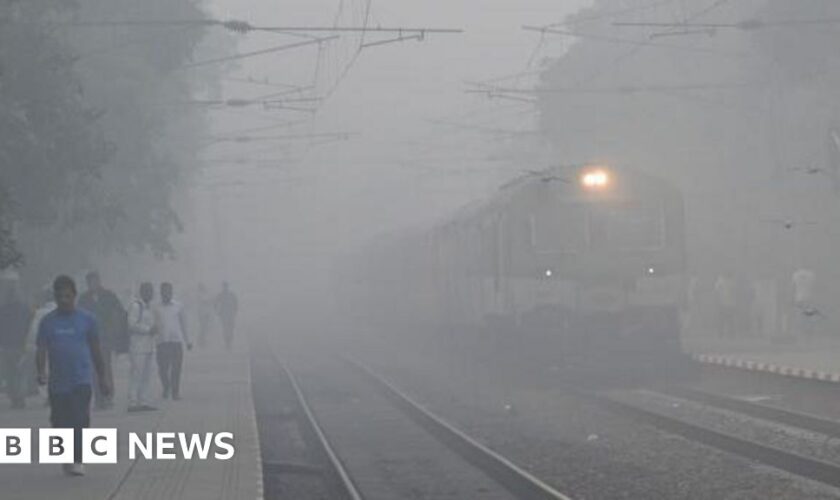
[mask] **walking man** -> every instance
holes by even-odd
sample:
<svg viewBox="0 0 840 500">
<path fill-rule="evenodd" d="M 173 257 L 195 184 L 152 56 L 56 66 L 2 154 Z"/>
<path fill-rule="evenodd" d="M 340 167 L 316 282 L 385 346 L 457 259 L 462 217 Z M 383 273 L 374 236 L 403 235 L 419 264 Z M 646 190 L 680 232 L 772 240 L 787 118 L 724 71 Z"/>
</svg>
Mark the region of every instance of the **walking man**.
<svg viewBox="0 0 840 500">
<path fill-rule="evenodd" d="M 792 274 L 792 280 L 794 295 L 794 304 L 795 306 L 794 315 L 797 333 L 805 338 L 813 338 L 816 330 L 816 320 L 820 314 L 815 304 L 815 294 L 816 274 L 811 270 L 805 267 L 801 267 Z"/>
<path fill-rule="evenodd" d="M 173 299 L 173 287 L 171 283 L 165 282 L 160 285 L 161 302 L 155 310 L 155 316 L 158 333 L 157 344 L 157 361 L 162 388 L 162 398 L 167 399 L 180 400 L 180 381 L 182 369 L 184 345 L 188 350 L 192 350 L 192 344 L 188 337 L 183 309 L 182 305 Z"/>
<path fill-rule="evenodd" d="M 104 375 L 108 380 L 108 385 L 113 387 L 113 377 L 112 362 L 115 349 L 115 343 L 120 329 L 124 328 L 126 312 L 116 295 L 102 285 L 100 275 L 95 270 L 86 275 L 87 291 L 80 296 L 79 307 L 92 314 L 95 318 L 99 327 L 100 339 L 100 345 L 102 350 L 104 366 Z M 108 397 L 104 396 L 100 391 L 95 389 L 94 396 L 94 404 L 99 410 L 113 407 L 113 394 Z"/>
<path fill-rule="evenodd" d="M 93 378 L 93 369 L 95 368 L 102 393 L 108 396 L 112 389 L 103 372 L 104 368 L 96 320 L 91 314 L 76 308 L 76 283 L 68 276 L 58 276 L 53 283 L 53 291 L 57 308 L 42 319 L 38 329 L 36 359 L 38 383 L 44 386 L 47 382 L 47 365 L 49 378 L 48 392 L 51 411 L 51 425 L 56 428 L 74 428 L 74 464 L 63 464 L 64 474 L 80 476 L 84 474 L 82 462 L 82 429 L 90 426 L 90 406 Z"/>
<path fill-rule="evenodd" d="M 238 311 L 238 300 L 236 294 L 230 290 L 228 282 L 223 282 L 222 291 L 216 296 L 215 303 L 215 308 L 220 320 L 222 326 L 226 349 L 231 350 L 236 319 Z"/>
<path fill-rule="evenodd" d="M 130 370 L 128 396 L 128 412 L 151 411 L 158 409 L 148 404 L 146 397 L 146 392 L 151 376 L 152 366 L 155 349 L 157 330 L 155 324 L 155 317 L 151 304 L 154 294 L 154 288 L 151 283 L 145 282 L 140 285 L 138 298 L 133 301 L 128 314 L 129 345 Z"/>
<path fill-rule="evenodd" d="M 199 331 L 198 334 L 198 348 L 201 349 L 207 347 L 208 337 L 213 311 L 213 302 L 204 284 L 200 283 L 197 288 L 196 303 L 196 311 Z"/>
<path fill-rule="evenodd" d="M 11 402 L 12 408 L 20 409 L 25 407 L 25 394 L 23 384 L 23 373 L 22 366 L 25 360 L 26 342 L 30 317 L 30 311 L 20 298 L 16 282 L 10 286 L 5 302 L 0 307 L 0 370 L 0 378 L 5 384 L 7 395 Z"/>
<path fill-rule="evenodd" d="M 720 338 L 726 338 L 730 339 L 735 337 L 737 326 L 738 308 L 736 286 L 735 280 L 728 274 L 721 274 L 715 283 L 714 288 L 716 297 L 718 333 Z"/>
</svg>

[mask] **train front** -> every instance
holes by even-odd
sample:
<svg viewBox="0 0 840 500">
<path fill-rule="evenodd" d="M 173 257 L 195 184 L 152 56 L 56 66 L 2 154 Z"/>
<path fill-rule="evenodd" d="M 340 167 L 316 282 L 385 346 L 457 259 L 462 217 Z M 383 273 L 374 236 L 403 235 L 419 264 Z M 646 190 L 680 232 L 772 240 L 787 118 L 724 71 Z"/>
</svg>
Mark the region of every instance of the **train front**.
<svg viewBox="0 0 840 500">
<path fill-rule="evenodd" d="M 522 192 L 519 205 L 528 221 L 530 241 L 512 252 L 513 287 L 517 298 L 522 333 L 553 343 L 562 365 L 598 369 L 647 371 L 682 362 L 679 313 L 683 295 L 685 261 L 683 205 L 679 192 L 663 180 L 643 173 L 590 166 L 557 176 L 539 179 Z"/>
</svg>

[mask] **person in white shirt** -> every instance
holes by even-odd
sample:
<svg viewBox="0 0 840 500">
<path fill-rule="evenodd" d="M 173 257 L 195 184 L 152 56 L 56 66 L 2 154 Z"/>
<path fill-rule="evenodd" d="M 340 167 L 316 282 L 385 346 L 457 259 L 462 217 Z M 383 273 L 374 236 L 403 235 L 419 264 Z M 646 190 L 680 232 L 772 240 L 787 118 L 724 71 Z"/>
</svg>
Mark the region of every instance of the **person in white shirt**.
<svg viewBox="0 0 840 500">
<path fill-rule="evenodd" d="M 729 274 L 722 274 L 717 279 L 714 286 L 714 290 L 716 297 L 718 333 L 721 338 L 734 338 L 737 324 L 738 308 L 736 286 L 735 280 Z"/>
<path fill-rule="evenodd" d="M 816 274 L 811 270 L 803 267 L 796 270 L 792 276 L 792 282 L 794 291 L 795 321 L 797 328 L 799 334 L 805 337 L 810 337 L 814 336 L 816 329 L 815 320 L 820 314 L 815 304 L 814 297 L 814 292 L 816 281 Z"/>
<path fill-rule="evenodd" d="M 183 361 L 183 352 L 185 344 L 188 350 L 192 350 L 192 344 L 187 334 L 185 318 L 182 305 L 173 299 L 173 287 L 171 283 L 165 282 L 160 285 L 161 302 L 155 310 L 155 320 L 159 334 L 157 340 L 157 361 L 164 399 L 171 398 L 175 400 L 180 400 L 180 383 Z"/>
<path fill-rule="evenodd" d="M 805 307 L 811 303 L 813 299 L 816 276 L 814 272 L 805 268 L 800 268 L 793 273 L 792 280 L 794 288 L 794 297 L 796 305 Z"/>
<path fill-rule="evenodd" d="M 141 284 L 139 291 L 139 298 L 133 301 L 128 314 L 129 347 L 130 370 L 128 396 L 128 412 L 157 410 L 148 404 L 146 398 L 146 392 L 151 376 L 153 358 L 155 351 L 156 337 L 158 333 L 151 303 L 154 293 L 154 286 L 150 283 L 146 282 Z"/>
</svg>

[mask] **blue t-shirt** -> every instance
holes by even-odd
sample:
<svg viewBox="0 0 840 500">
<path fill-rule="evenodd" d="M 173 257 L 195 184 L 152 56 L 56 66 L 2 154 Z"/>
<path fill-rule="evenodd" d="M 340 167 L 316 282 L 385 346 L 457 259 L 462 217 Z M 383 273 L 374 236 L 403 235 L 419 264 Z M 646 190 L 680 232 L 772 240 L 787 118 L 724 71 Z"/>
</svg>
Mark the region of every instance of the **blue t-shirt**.
<svg viewBox="0 0 840 500">
<path fill-rule="evenodd" d="M 82 385 L 92 385 L 92 358 L 90 352 L 90 340 L 98 337 L 98 327 L 94 318 L 90 313 L 77 309 L 72 312 L 66 313 L 55 310 L 46 315 L 40 322 L 38 331 L 37 342 L 47 350 L 49 363 L 49 390 L 53 393 L 67 393 Z"/>
</svg>

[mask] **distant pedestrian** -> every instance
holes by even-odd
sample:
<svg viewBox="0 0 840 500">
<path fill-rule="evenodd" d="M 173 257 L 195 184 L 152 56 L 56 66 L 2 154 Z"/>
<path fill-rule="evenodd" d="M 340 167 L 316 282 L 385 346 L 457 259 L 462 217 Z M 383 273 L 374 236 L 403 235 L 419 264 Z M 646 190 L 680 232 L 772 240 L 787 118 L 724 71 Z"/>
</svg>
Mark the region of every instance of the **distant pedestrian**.
<svg viewBox="0 0 840 500">
<path fill-rule="evenodd" d="M 722 338 L 733 338 L 736 332 L 738 315 L 736 282 L 731 276 L 724 274 L 717 278 L 714 288 L 716 298 L 718 335 Z"/>
<path fill-rule="evenodd" d="M 96 320 L 92 315 L 76 307 L 77 292 L 75 282 L 68 276 L 58 276 L 53 283 L 53 291 L 57 308 L 42 319 L 38 327 L 36 362 L 39 385 L 47 384 L 47 373 L 49 377 L 48 393 L 51 412 L 51 425 L 56 428 L 74 428 L 74 464 L 63 464 L 64 473 L 70 475 L 83 475 L 82 456 L 82 429 L 90 426 L 90 407 L 94 368 L 97 374 L 101 392 L 107 396 L 112 390 L 103 372 L 104 368 Z"/>
<path fill-rule="evenodd" d="M 112 362 L 118 337 L 122 334 L 126 321 L 126 311 L 115 293 L 105 288 L 102 284 L 100 276 L 97 272 L 93 271 L 86 275 L 87 290 L 81 296 L 79 300 L 79 307 L 93 314 L 99 326 L 100 340 L 104 364 L 104 374 L 108 379 L 109 385 L 113 388 L 113 375 Z M 107 397 L 95 389 L 94 398 L 94 405 L 101 410 L 113 407 L 113 393 Z"/>
<path fill-rule="evenodd" d="M 12 407 L 17 409 L 25 407 L 25 398 L 24 375 L 23 366 L 25 362 L 26 342 L 31 312 L 21 299 L 15 282 L 8 290 L 6 299 L 0 307 L 0 371 L 1 379 L 5 384 L 6 393 L 10 400 Z"/>
<path fill-rule="evenodd" d="M 793 316 L 796 327 L 797 333 L 807 338 L 813 337 L 816 330 L 816 320 L 820 315 L 819 311 L 816 306 L 815 297 L 816 274 L 811 270 L 803 267 L 796 270 L 792 276 L 792 281 L 794 296 L 794 304 L 795 308 Z"/>
<path fill-rule="evenodd" d="M 156 348 L 158 369 L 162 387 L 162 398 L 167 399 L 180 400 L 180 384 L 183 362 L 184 347 L 191 351 L 192 344 L 187 333 L 186 324 L 182 305 L 173 299 L 173 287 L 171 283 L 165 282 L 160 285 L 160 303 L 155 309 L 156 326 L 158 331 Z"/>
<path fill-rule="evenodd" d="M 155 323 L 155 317 L 152 305 L 152 300 L 154 296 L 154 288 L 151 283 L 145 282 L 140 285 L 139 296 L 132 302 L 128 316 L 130 372 L 128 394 L 128 412 L 151 411 L 158 409 L 148 404 L 146 397 L 146 392 L 151 378 L 153 359 L 155 351 L 157 330 Z"/>
<path fill-rule="evenodd" d="M 195 305 L 198 324 L 198 348 L 207 348 L 209 331 L 211 325 L 213 312 L 213 302 L 204 284 L 200 283 L 197 288 L 196 301 Z"/>
<path fill-rule="evenodd" d="M 222 291 L 215 297 L 215 308 L 220 320 L 222 326 L 226 349 L 230 350 L 231 348 L 239 305 L 237 296 L 230 288 L 228 283 L 224 282 L 222 286 Z"/>
<path fill-rule="evenodd" d="M 757 335 L 761 337 L 777 338 L 779 333 L 778 293 L 776 280 L 772 278 L 763 278 L 755 281 L 753 285 L 754 289 L 753 316 L 753 323 Z"/>
</svg>

